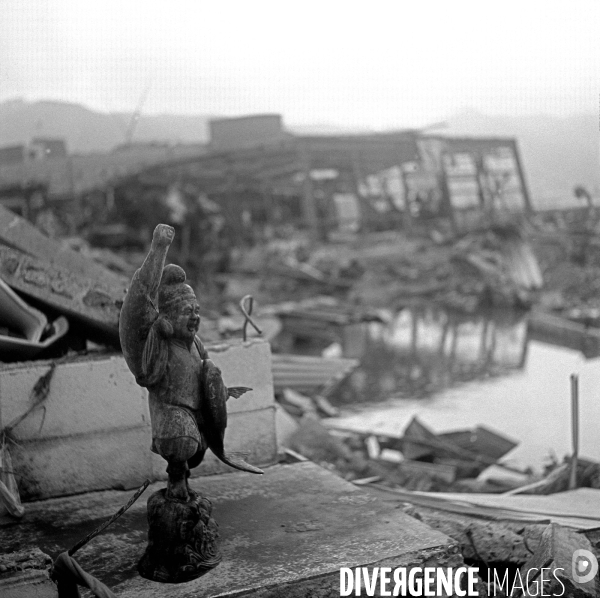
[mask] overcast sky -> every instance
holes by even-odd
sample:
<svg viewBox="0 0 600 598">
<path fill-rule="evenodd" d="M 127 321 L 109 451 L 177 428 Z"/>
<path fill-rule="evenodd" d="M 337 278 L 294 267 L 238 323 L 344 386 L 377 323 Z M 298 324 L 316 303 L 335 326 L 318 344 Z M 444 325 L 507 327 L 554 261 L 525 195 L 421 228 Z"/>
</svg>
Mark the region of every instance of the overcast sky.
<svg viewBox="0 0 600 598">
<path fill-rule="evenodd" d="M 16 97 L 73 101 L 101 111 L 133 111 L 147 90 L 144 113 L 190 113 L 224 115 L 279 111 L 290 124 L 326 123 L 362 127 L 422 126 L 467 107 L 491 114 L 598 113 L 600 69 L 600 0 L 441 1 L 311 0 L 300 1 L 152 0 L 0 0 L 0 101 Z"/>
</svg>

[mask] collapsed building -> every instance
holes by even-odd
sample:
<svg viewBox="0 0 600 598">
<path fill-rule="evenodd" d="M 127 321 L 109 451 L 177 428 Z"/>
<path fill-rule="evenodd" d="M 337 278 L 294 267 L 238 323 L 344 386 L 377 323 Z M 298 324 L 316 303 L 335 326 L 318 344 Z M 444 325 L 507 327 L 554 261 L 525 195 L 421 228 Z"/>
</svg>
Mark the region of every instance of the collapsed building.
<svg viewBox="0 0 600 598">
<path fill-rule="evenodd" d="M 176 225 L 196 215 L 219 212 L 231 230 L 232 241 L 289 224 L 309 230 L 314 237 L 324 239 L 334 231 L 381 230 L 409 227 L 420 221 L 435 218 L 446 219 L 454 229 L 481 217 L 532 210 L 517 144 L 513 138 L 463 138 L 434 136 L 415 130 L 373 134 L 337 135 L 297 135 L 286 132 L 280 115 L 268 114 L 211 121 L 209 146 L 129 146 L 105 155 L 85 156 L 50 155 L 8 163 L 0 162 L 0 202 L 29 216 L 44 205 L 59 201 L 76 202 L 87 225 L 126 224 L 152 228 L 149 216 L 165 217 Z"/>
</svg>

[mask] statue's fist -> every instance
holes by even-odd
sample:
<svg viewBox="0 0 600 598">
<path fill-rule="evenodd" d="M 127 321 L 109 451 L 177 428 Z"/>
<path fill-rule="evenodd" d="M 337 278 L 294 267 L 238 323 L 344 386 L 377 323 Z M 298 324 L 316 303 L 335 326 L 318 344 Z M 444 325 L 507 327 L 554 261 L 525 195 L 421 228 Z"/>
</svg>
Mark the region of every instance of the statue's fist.
<svg viewBox="0 0 600 598">
<path fill-rule="evenodd" d="M 174 237 L 175 233 L 174 228 L 168 225 L 164 224 L 158 224 L 154 230 L 153 235 L 153 240 L 152 242 L 153 246 L 157 246 L 168 247 L 171 243 Z"/>
</svg>

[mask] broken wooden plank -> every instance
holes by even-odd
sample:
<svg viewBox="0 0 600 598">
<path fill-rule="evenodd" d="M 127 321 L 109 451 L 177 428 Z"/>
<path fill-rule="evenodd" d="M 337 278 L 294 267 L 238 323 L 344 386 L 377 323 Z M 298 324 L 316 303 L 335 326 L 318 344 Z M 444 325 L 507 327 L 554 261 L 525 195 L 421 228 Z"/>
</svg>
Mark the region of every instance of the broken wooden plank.
<svg viewBox="0 0 600 598">
<path fill-rule="evenodd" d="M 549 523 L 554 522 L 574 529 L 589 530 L 600 527 L 600 490 L 585 488 L 544 496 L 511 496 L 492 494 L 443 493 L 427 492 L 413 492 L 380 486 L 382 490 L 393 493 L 402 501 L 417 505 L 448 512 L 471 515 L 489 519 L 508 521 L 523 521 L 537 523 Z"/>
<path fill-rule="evenodd" d="M 437 436 L 430 430 L 415 416 L 411 420 L 405 430 L 400 449 L 406 459 L 417 459 L 429 456 L 434 454 L 434 450 L 438 440 Z"/>
<path fill-rule="evenodd" d="M 544 478 L 535 482 L 515 488 L 507 492 L 506 495 L 526 495 L 530 494 L 543 495 L 548 495 L 568 490 L 570 471 L 571 467 L 570 463 L 564 463 L 554 469 Z M 577 478 L 580 486 L 584 486 L 593 485 L 595 480 L 600 474 L 600 464 L 584 459 L 579 459 L 577 466 Z"/>
<path fill-rule="evenodd" d="M 401 471 L 405 473 L 423 475 L 433 479 L 437 479 L 445 482 L 449 484 L 453 483 L 457 477 L 457 468 L 454 466 L 446 464 L 432 463 L 428 463 L 420 461 L 408 460 L 404 460 L 398 466 Z"/>
<path fill-rule="evenodd" d="M 468 460 L 485 465 L 490 465 L 497 464 L 502 467 L 509 469 L 515 469 L 505 464 L 498 463 L 497 459 L 462 448 L 430 431 L 415 415 L 405 430 L 404 435 L 401 441 L 401 450 L 406 458 L 417 459 L 429 456 L 446 457 L 453 456 Z"/>
<path fill-rule="evenodd" d="M 519 443 L 484 426 L 478 426 L 473 430 L 463 430 L 437 434 L 438 439 L 444 439 L 449 441 L 461 448 L 476 454 L 480 454 L 496 460 L 499 459 L 516 447 Z"/>
</svg>

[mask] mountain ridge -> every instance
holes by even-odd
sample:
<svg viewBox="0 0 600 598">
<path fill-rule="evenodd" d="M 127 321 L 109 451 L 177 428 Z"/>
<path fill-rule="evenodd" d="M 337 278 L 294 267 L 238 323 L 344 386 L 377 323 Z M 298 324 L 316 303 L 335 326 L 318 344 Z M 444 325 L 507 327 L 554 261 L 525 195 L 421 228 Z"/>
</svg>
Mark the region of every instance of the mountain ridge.
<svg viewBox="0 0 600 598">
<path fill-rule="evenodd" d="M 452 135 L 516 137 L 519 146 L 528 184 L 536 207 L 548 207 L 565 202 L 573 204 L 573 187 L 582 184 L 600 198 L 600 172 L 599 141 L 597 116 L 590 114 L 577 114 L 569 116 L 535 115 L 509 116 L 484 114 L 472 109 L 466 109 L 444 119 L 448 126 L 431 130 L 431 134 Z M 21 99 L 11 99 L 0 103 L 0 146 L 26 143 L 33 137 L 58 137 L 66 139 L 70 153 L 108 152 L 124 142 L 133 114 L 97 112 L 83 105 L 51 100 L 31 102 Z M 160 114 L 143 114 L 135 126 L 133 141 L 139 143 L 207 143 L 209 138 L 209 121 L 218 115 L 181 115 L 164 113 Z M 298 134 L 348 134 L 375 131 L 323 123 L 312 125 L 288 125 L 287 129 Z"/>
</svg>

